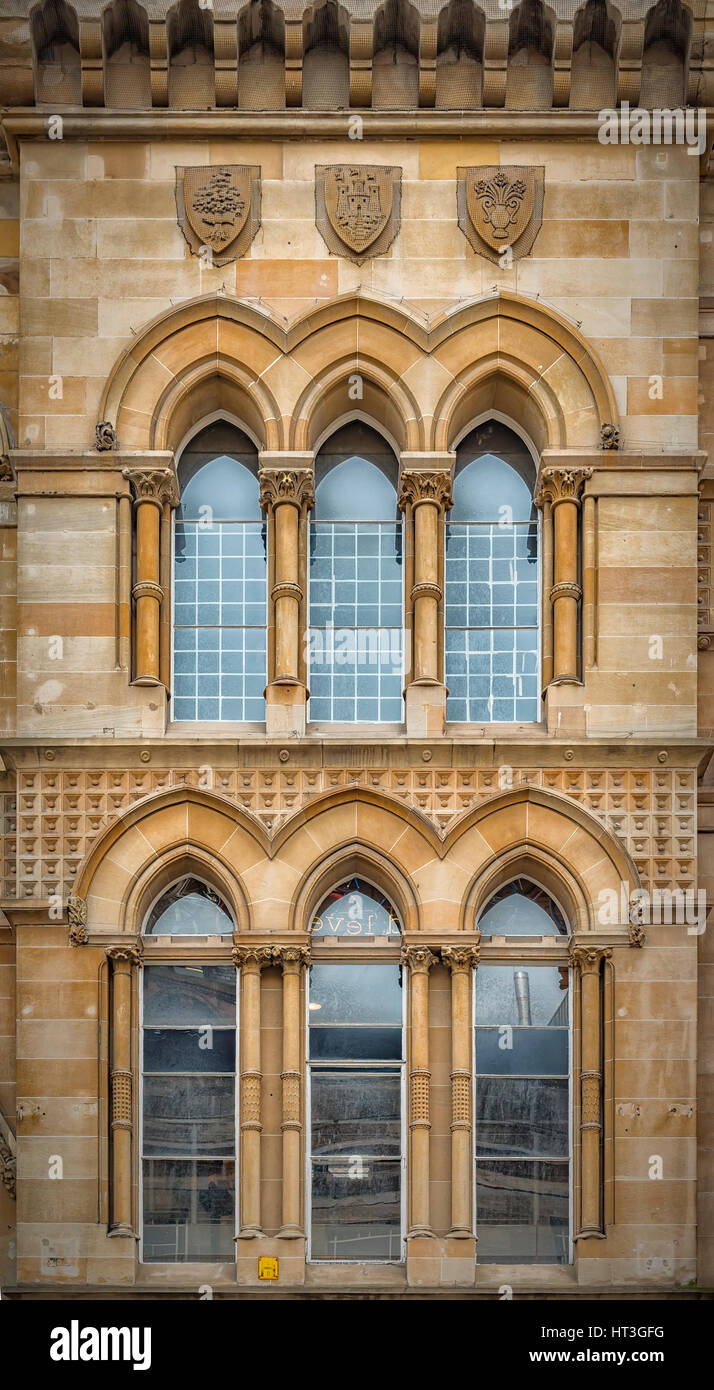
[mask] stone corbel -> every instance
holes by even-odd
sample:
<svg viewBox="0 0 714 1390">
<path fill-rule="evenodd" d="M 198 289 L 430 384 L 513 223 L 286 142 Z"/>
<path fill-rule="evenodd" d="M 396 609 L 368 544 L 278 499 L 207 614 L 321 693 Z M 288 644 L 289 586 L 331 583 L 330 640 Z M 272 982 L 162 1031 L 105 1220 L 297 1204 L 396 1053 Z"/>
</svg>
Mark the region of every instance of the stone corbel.
<svg viewBox="0 0 714 1390">
<path fill-rule="evenodd" d="M 436 963 L 436 957 L 428 948 L 403 945 L 401 955 L 401 964 L 409 969 L 409 1007 L 411 1052 L 409 1064 L 409 1125 L 411 1145 L 411 1183 L 409 1228 L 407 1239 L 423 1236 L 431 1237 L 429 1190 L 430 1167 L 429 1158 L 430 1130 L 430 1085 L 431 1075 L 429 1055 L 429 972 Z"/>
<path fill-rule="evenodd" d="M 241 975 L 240 1044 L 240 1159 L 239 1170 L 241 1192 L 239 1237 L 244 1239 L 261 1236 L 261 1145 L 262 1123 L 261 1010 L 261 971 L 274 963 L 273 947 L 260 945 L 233 947 L 232 958 Z"/>
<path fill-rule="evenodd" d="M 604 1058 L 602 1054 L 602 1001 L 601 968 L 604 961 L 611 959 L 613 950 L 602 946 L 587 944 L 574 938 L 570 947 L 570 962 L 580 978 L 579 1002 L 580 1008 L 579 1026 L 581 1051 L 579 1080 L 580 1090 L 580 1209 L 576 1239 L 603 1238 L 603 1172 L 602 1163 Z"/>
</svg>

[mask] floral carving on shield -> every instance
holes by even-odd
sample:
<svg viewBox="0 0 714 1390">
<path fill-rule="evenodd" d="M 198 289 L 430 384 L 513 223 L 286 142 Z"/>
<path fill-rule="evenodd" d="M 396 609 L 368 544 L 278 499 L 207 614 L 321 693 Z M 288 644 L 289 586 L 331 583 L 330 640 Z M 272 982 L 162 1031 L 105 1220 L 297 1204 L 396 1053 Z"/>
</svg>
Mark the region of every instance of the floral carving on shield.
<svg viewBox="0 0 714 1390">
<path fill-rule="evenodd" d="M 246 253 L 260 225 L 260 166 L 223 165 L 218 166 L 176 167 L 176 199 L 179 225 L 194 255 L 202 255 L 210 263 L 220 266 L 239 258 Z"/>
<path fill-rule="evenodd" d="M 399 229 L 400 217 L 401 169 L 393 166 L 344 165 L 316 166 L 316 225 L 331 252 L 347 257 L 359 265 L 368 258 L 386 253 Z"/>
<path fill-rule="evenodd" d="M 457 207 L 459 225 L 476 251 L 491 261 L 502 265 L 529 254 L 542 224 L 544 189 L 544 168 L 520 166 L 484 166 L 458 168 Z"/>
</svg>

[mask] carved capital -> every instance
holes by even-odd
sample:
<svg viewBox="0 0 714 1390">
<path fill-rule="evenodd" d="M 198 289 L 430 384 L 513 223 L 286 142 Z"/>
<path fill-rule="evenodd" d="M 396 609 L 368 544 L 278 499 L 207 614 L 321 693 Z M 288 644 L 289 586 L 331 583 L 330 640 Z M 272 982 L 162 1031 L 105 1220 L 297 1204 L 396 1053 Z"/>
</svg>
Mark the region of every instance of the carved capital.
<svg viewBox="0 0 714 1390">
<path fill-rule="evenodd" d="M 416 974 L 421 973 L 428 975 L 429 971 L 437 962 L 436 956 L 427 947 L 411 946 L 402 946 L 401 955 L 401 964 L 409 967 L 412 973 Z"/>
<path fill-rule="evenodd" d="M 550 502 L 552 507 L 564 502 L 579 504 L 580 495 L 585 482 L 592 477 L 593 469 L 588 467 L 578 468 L 568 468 L 552 466 L 543 469 L 540 479 L 540 487 L 535 498 L 536 505 L 541 508 L 545 502 Z"/>
<path fill-rule="evenodd" d="M 311 956 L 311 949 L 309 944 L 297 946 L 289 945 L 279 945 L 272 948 L 272 954 L 275 963 L 281 965 L 284 974 L 298 973 L 302 967 L 309 965 Z"/>
<path fill-rule="evenodd" d="M 569 951 L 571 963 L 579 968 L 581 975 L 598 973 L 602 961 L 611 958 L 613 950 L 601 946 L 580 944 L 572 941 Z"/>
<path fill-rule="evenodd" d="M 137 507 L 143 503 L 150 503 L 161 508 L 166 501 L 172 506 L 177 505 L 179 499 L 177 482 L 175 476 L 171 471 L 164 469 L 138 468 L 131 467 L 122 470 L 122 476 L 128 480 L 133 490 L 135 503 Z"/>
<path fill-rule="evenodd" d="M 87 903 L 85 899 L 71 894 L 68 899 L 67 907 L 69 927 L 69 934 L 68 939 L 71 946 L 85 945 L 88 939 L 87 926 Z"/>
<path fill-rule="evenodd" d="M 450 474 L 444 471 L 433 472 L 419 471 L 406 471 L 401 475 L 398 506 L 403 511 L 407 505 L 415 507 L 423 503 L 430 503 L 444 510 L 449 510 L 453 505 L 452 486 Z"/>
<path fill-rule="evenodd" d="M 143 963 L 143 950 L 140 943 L 134 942 L 130 944 L 111 946 L 106 949 L 106 955 L 111 962 L 115 971 L 123 970 L 128 971 L 134 966 L 140 967 Z"/>
<path fill-rule="evenodd" d="M 277 948 L 262 945 L 260 946 L 235 946 L 232 951 L 232 958 L 236 967 L 252 973 L 259 973 L 265 968 L 274 963 L 274 953 Z"/>
<path fill-rule="evenodd" d="M 267 511 L 284 503 L 293 505 L 299 509 L 303 507 L 310 508 L 314 506 L 314 479 L 311 470 L 285 470 L 260 468 L 259 472 L 260 494 L 260 504 L 262 509 Z"/>
<path fill-rule="evenodd" d="M 466 947 L 442 947 L 440 953 L 442 963 L 447 966 L 452 974 L 467 973 L 478 967 L 480 952 L 480 932 L 477 941 Z"/>
</svg>

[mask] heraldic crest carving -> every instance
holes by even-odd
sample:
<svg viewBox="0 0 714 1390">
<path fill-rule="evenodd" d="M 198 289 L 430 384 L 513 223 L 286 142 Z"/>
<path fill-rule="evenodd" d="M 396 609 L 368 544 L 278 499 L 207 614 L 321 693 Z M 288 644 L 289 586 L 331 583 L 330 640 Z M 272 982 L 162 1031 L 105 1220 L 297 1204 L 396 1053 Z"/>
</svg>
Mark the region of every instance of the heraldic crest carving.
<svg viewBox="0 0 714 1390">
<path fill-rule="evenodd" d="M 400 223 L 401 169 L 396 167 L 346 164 L 340 165 L 316 166 L 316 225 L 331 252 L 348 257 L 358 265 L 368 258 L 385 254 L 398 232 Z"/>
<path fill-rule="evenodd" d="M 218 166 L 176 167 L 176 200 L 179 225 L 193 253 L 199 256 L 207 247 L 214 265 L 220 266 L 243 256 L 248 249 L 260 225 L 260 166 L 223 165 Z"/>
<path fill-rule="evenodd" d="M 530 253 L 542 223 L 544 188 L 544 168 L 519 166 L 485 166 L 458 168 L 457 201 L 458 223 L 476 252 L 495 263 L 501 261 L 505 250 L 509 247 L 512 259 L 518 259 Z"/>
</svg>

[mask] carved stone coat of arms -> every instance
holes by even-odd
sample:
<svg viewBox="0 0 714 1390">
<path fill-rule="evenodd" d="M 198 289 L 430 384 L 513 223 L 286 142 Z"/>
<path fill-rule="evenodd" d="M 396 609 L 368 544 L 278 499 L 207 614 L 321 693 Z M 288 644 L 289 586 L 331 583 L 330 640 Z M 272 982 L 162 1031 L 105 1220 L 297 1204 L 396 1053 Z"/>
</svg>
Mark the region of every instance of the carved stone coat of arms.
<svg viewBox="0 0 714 1390">
<path fill-rule="evenodd" d="M 510 247 L 510 258 L 514 260 L 527 255 L 532 248 L 542 223 L 544 188 L 544 168 L 519 166 L 485 166 L 458 168 L 457 200 L 458 222 L 474 249 L 492 262 L 503 263 L 503 252 Z"/>
<path fill-rule="evenodd" d="M 316 225 L 331 252 L 344 256 L 359 264 L 369 258 L 386 253 L 399 230 L 400 220 L 401 170 L 394 166 L 346 165 L 316 166 Z"/>
<path fill-rule="evenodd" d="M 204 248 L 209 248 L 211 263 L 220 266 L 244 256 L 260 225 L 260 166 L 223 165 L 218 166 L 176 167 L 176 199 L 179 224 L 193 254 L 206 254 Z"/>
</svg>

